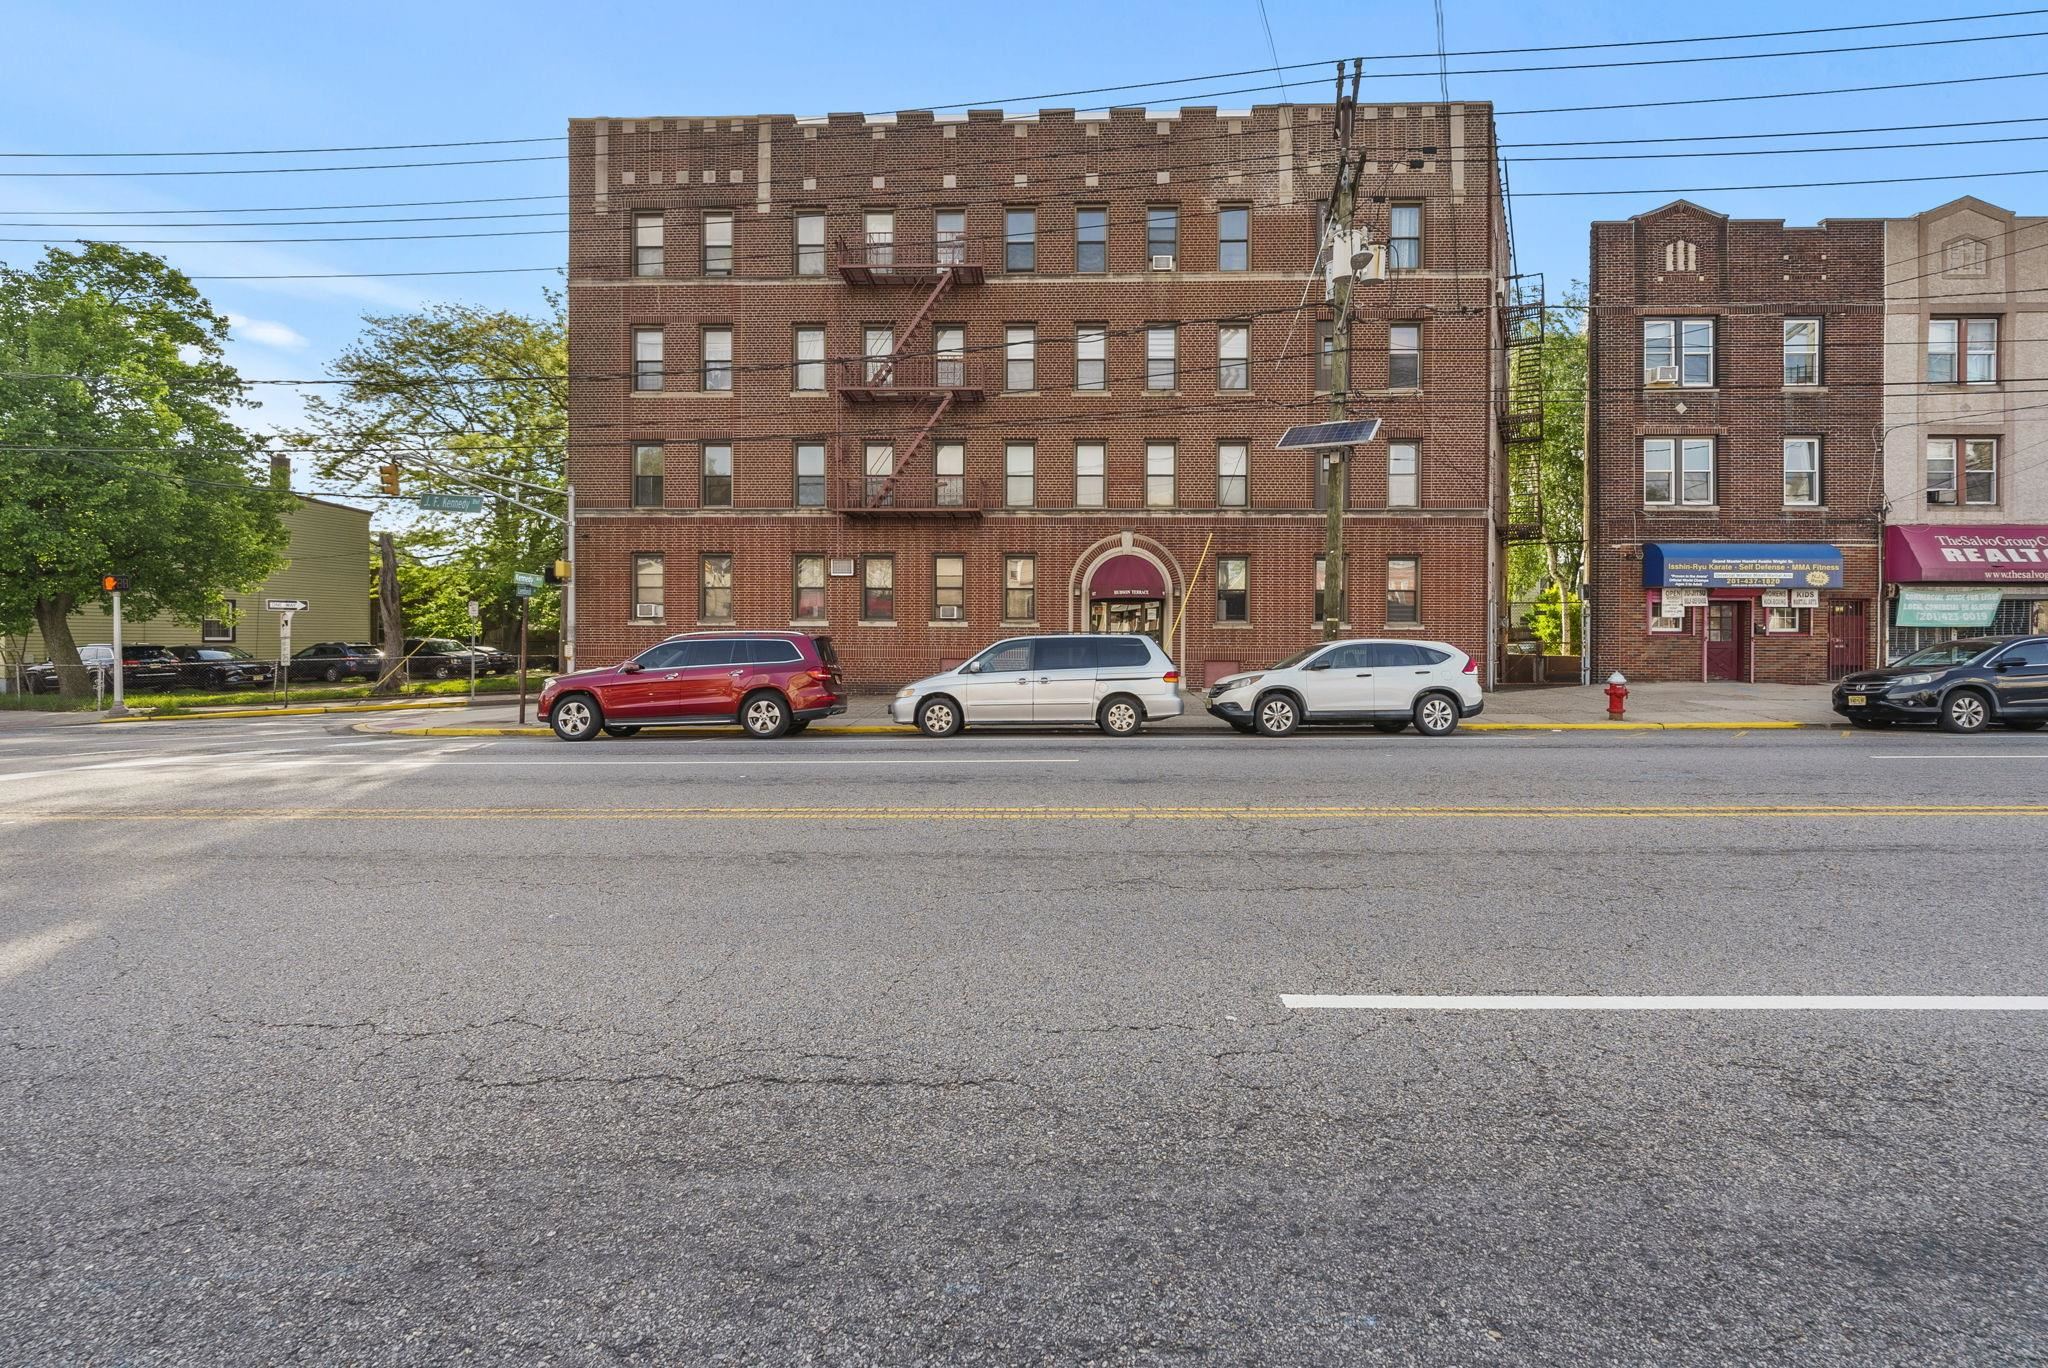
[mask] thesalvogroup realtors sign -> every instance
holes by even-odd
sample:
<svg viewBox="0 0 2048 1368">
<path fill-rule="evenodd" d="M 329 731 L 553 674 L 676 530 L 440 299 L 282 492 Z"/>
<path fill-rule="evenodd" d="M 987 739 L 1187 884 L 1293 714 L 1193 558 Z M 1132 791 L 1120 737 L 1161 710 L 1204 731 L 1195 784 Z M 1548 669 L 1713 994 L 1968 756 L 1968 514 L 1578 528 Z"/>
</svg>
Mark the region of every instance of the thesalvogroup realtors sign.
<svg viewBox="0 0 2048 1368">
<path fill-rule="evenodd" d="M 1893 582 L 2048 582 L 2048 526 L 1953 525 L 1943 526 L 1892 526 L 1885 529 L 1886 579 Z"/>
</svg>

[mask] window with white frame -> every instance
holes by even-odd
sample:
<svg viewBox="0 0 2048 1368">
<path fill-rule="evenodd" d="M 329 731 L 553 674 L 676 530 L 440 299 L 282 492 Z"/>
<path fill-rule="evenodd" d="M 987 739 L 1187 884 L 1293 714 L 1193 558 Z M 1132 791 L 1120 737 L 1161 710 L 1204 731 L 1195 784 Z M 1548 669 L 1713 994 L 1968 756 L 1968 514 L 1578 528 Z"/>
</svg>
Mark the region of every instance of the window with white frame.
<svg viewBox="0 0 2048 1368">
<path fill-rule="evenodd" d="M 1148 443 L 1146 450 L 1146 504 L 1151 507 L 1172 507 L 1175 502 L 1175 481 L 1176 447 L 1174 443 Z"/>
<path fill-rule="evenodd" d="M 664 387 L 664 335 L 660 328 L 638 328 L 633 331 L 634 359 L 634 387 L 636 391 L 658 391 Z"/>
<path fill-rule="evenodd" d="M 935 499 L 937 505 L 943 507 L 958 507 L 964 504 L 964 478 L 965 450 L 963 442 L 941 442 L 934 447 L 934 460 L 936 480 Z"/>
<path fill-rule="evenodd" d="M 1996 438 L 1969 438 L 1941 437 L 1928 439 L 1925 446 L 1927 503 L 1931 505 L 1995 505 L 1998 501 L 1998 454 Z"/>
<path fill-rule="evenodd" d="M 826 617 L 826 596 L 827 564 L 825 555 L 799 554 L 793 560 L 792 593 L 792 618 L 798 621 L 823 621 Z"/>
<path fill-rule="evenodd" d="M 1248 444 L 1234 443 L 1220 443 L 1217 449 L 1218 475 L 1217 504 L 1222 507 L 1248 507 Z"/>
<path fill-rule="evenodd" d="M 1031 443 L 1009 443 L 1005 450 L 1005 501 L 1010 507 L 1031 507 L 1035 500 L 1035 445 Z"/>
<path fill-rule="evenodd" d="M 824 507 L 826 503 L 826 446 L 822 443 L 798 443 L 794 453 L 795 476 L 794 495 L 796 507 Z"/>
<path fill-rule="evenodd" d="M 861 618 L 866 621 L 889 622 L 895 619 L 894 561 L 892 555 L 869 555 L 861 558 L 862 584 L 862 599 Z"/>
<path fill-rule="evenodd" d="M 801 392 L 822 392 L 826 387 L 826 330 L 818 327 L 800 327 L 794 331 L 793 390 Z"/>
<path fill-rule="evenodd" d="M 1155 259 L 1164 259 L 1165 264 L 1171 265 L 1177 258 L 1178 224 L 1178 208 L 1170 206 L 1155 206 L 1147 209 L 1147 241 L 1148 257 Z"/>
<path fill-rule="evenodd" d="M 702 555 L 700 565 L 700 591 L 699 620 L 706 622 L 730 622 L 733 616 L 732 557 L 728 553 Z"/>
<path fill-rule="evenodd" d="M 1973 318 L 1964 321 L 1965 355 L 1964 383 L 1975 384 L 1992 384 L 1998 380 L 1998 320 L 1994 318 Z"/>
<path fill-rule="evenodd" d="M 1808 610 L 1779 605 L 1765 607 L 1763 630 L 1768 634 L 1804 634 L 1808 629 Z"/>
<path fill-rule="evenodd" d="M 1419 444 L 1414 441 L 1390 441 L 1388 447 L 1388 471 L 1387 502 L 1389 507 L 1415 507 L 1418 502 L 1418 480 Z"/>
<path fill-rule="evenodd" d="M 1244 556 L 1222 556 L 1216 561 L 1217 623 L 1244 623 L 1249 621 L 1248 600 L 1249 558 Z"/>
<path fill-rule="evenodd" d="M 1813 506 L 1820 504 L 1820 439 L 1811 437 L 1792 437 L 1783 440 L 1783 503 L 1788 506 Z"/>
<path fill-rule="evenodd" d="M 733 502 L 733 459 L 731 445 L 723 443 L 705 443 L 702 447 L 702 467 L 700 501 L 702 507 L 730 507 Z"/>
<path fill-rule="evenodd" d="M 1035 620 L 1035 556 L 1028 555 L 1010 555 L 1005 557 L 1004 602 L 1003 614 L 1006 621 L 1023 622 Z"/>
<path fill-rule="evenodd" d="M 1998 380 L 1998 320 L 1994 318 L 1933 318 L 1928 323 L 1926 363 L 1926 380 L 1930 383 L 1992 384 Z"/>
<path fill-rule="evenodd" d="M 635 213 L 633 222 L 634 272 L 636 276 L 647 277 L 663 276 L 665 270 L 664 247 L 664 215 L 658 211 Z"/>
<path fill-rule="evenodd" d="M 1646 505 L 1712 506 L 1715 497 L 1714 440 L 1710 438 L 1646 438 L 1643 442 L 1643 498 Z"/>
<path fill-rule="evenodd" d="M 1817 386 L 1820 382 L 1821 319 L 1814 317 L 1783 319 L 1783 384 L 1788 387 Z"/>
<path fill-rule="evenodd" d="M 1687 628 L 1686 608 L 1682 606 L 1672 606 L 1665 603 L 1665 596 L 1660 592 L 1651 592 L 1648 597 L 1648 631 L 1655 633 L 1684 633 Z"/>
<path fill-rule="evenodd" d="M 894 212 L 887 210 L 871 210 L 864 213 L 866 263 L 872 266 L 888 266 L 894 263 Z"/>
<path fill-rule="evenodd" d="M 733 385 L 733 335 L 730 327 L 706 327 L 701 332 L 702 390 L 709 392 L 731 391 Z"/>
<path fill-rule="evenodd" d="M 202 619 L 200 633 L 202 642 L 217 643 L 231 643 L 235 641 L 238 612 L 238 600 L 225 598 L 216 608 L 215 615 Z"/>
<path fill-rule="evenodd" d="M 1005 328 L 1005 389 L 1012 391 L 1035 391 L 1035 327 L 1022 325 L 1012 325 Z"/>
<path fill-rule="evenodd" d="M 963 388 L 966 382 L 965 351 L 965 328 L 961 325 L 941 325 L 934 330 L 935 382 L 941 388 Z"/>
<path fill-rule="evenodd" d="M 893 366 L 894 328 L 870 325 L 863 329 L 863 367 L 865 384 L 872 386 L 886 386 L 892 382 Z"/>
<path fill-rule="evenodd" d="M 1420 325 L 1413 323 L 1396 323 L 1389 326 L 1388 387 L 1395 389 L 1413 389 L 1421 386 L 1421 352 Z"/>
<path fill-rule="evenodd" d="M 1221 207 L 1218 212 L 1218 271 L 1242 272 L 1249 269 L 1249 207 L 1240 205 Z"/>
<path fill-rule="evenodd" d="M 1106 355 L 1107 327 L 1100 323 L 1087 323 L 1076 326 L 1076 364 L 1075 389 L 1102 391 L 1107 388 Z"/>
<path fill-rule="evenodd" d="M 798 276 L 823 276 L 826 272 L 826 215 L 820 211 L 800 211 L 795 216 L 794 233 L 795 271 Z"/>
<path fill-rule="evenodd" d="M 1248 323 L 1226 323 L 1218 326 L 1218 389 L 1228 391 L 1240 391 L 1249 389 L 1249 351 L 1250 327 Z"/>
<path fill-rule="evenodd" d="M 1080 507 L 1103 507 L 1105 502 L 1105 445 L 1098 443 L 1082 443 L 1075 446 L 1075 506 Z"/>
<path fill-rule="evenodd" d="M 957 554 L 937 554 L 934 560 L 933 618 L 940 621 L 957 621 L 966 619 L 965 580 L 965 556 Z"/>
<path fill-rule="evenodd" d="M 1034 208 L 1011 208 L 1005 211 L 1005 270 L 1009 272 L 1030 272 L 1035 270 L 1036 212 Z"/>
<path fill-rule="evenodd" d="M 894 469 L 894 451 L 892 443 L 870 443 L 865 446 L 864 462 L 866 502 L 871 505 L 880 504 L 889 495 Z"/>
<path fill-rule="evenodd" d="M 1712 387 L 1715 379 L 1715 320 L 1710 317 L 1643 320 L 1643 352 L 1644 384 L 1653 386 Z"/>
<path fill-rule="evenodd" d="M 634 619 L 660 619 L 664 612 L 664 557 L 654 553 L 639 553 L 632 556 Z"/>
<path fill-rule="evenodd" d="M 702 250 L 703 273 L 708 276 L 729 276 L 733 269 L 733 216 L 730 210 L 708 211 L 704 214 Z"/>
<path fill-rule="evenodd" d="M 638 507 L 659 507 L 663 504 L 664 464 L 664 449 L 660 443 L 641 443 L 633 446 L 634 463 L 633 506 Z"/>
<path fill-rule="evenodd" d="M 1391 207 L 1387 267 L 1392 270 L 1417 270 L 1422 265 L 1422 205 L 1416 203 L 1396 204 Z"/>
<path fill-rule="evenodd" d="M 1390 625 L 1414 625 L 1420 623 L 1419 558 L 1412 556 L 1391 556 L 1386 563 L 1385 622 Z"/>
<path fill-rule="evenodd" d="M 1170 326 L 1156 326 L 1146 329 L 1146 389 L 1154 391 L 1172 391 L 1177 385 L 1177 328 Z"/>
<path fill-rule="evenodd" d="M 942 265 L 956 265 L 965 263 L 967 239 L 964 210 L 942 209 L 935 212 L 935 242 L 937 262 Z"/>
</svg>

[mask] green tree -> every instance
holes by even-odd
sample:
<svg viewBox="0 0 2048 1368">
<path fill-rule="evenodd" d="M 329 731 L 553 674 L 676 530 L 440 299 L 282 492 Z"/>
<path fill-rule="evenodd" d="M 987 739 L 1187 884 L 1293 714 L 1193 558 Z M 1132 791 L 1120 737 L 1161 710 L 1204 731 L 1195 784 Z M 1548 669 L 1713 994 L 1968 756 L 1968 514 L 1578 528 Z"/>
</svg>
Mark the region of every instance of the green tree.
<svg viewBox="0 0 2048 1368">
<path fill-rule="evenodd" d="M 182 274 L 154 256 L 98 242 L 75 251 L 52 248 L 33 269 L 0 266 L 0 632 L 38 626 L 65 695 L 80 697 L 88 686 L 66 618 L 87 603 L 109 604 L 99 581 L 110 572 L 129 578 L 123 609 L 138 620 L 164 611 L 194 623 L 214 609 L 225 592 L 248 587 L 276 568 L 287 540 L 282 515 L 290 497 L 254 475 L 260 444 L 228 416 L 246 388 L 222 354 L 229 326 Z"/>
<path fill-rule="evenodd" d="M 1543 598 L 1549 602 L 1547 621 L 1556 623 L 1560 590 L 1569 609 L 1556 635 L 1557 649 L 1576 652 L 1578 633 L 1577 605 L 1582 589 L 1587 375 L 1586 307 L 1583 286 L 1575 283 L 1561 303 L 1546 310 L 1541 358 L 1544 427 L 1537 467 L 1541 500 L 1541 531 L 1539 541 L 1511 546 L 1508 559 L 1509 598 L 1516 603 Z"/>
<path fill-rule="evenodd" d="M 375 484 L 379 466 L 400 465 L 404 494 L 492 492 L 479 514 L 422 513 L 409 503 L 386 507 L 381 523 L 401 533 L 400 584 L 409 636 L 429 632 L 468 637 L 467 600 L 480 601 L 485 635 L 511 645 L 519 614 L 512 573 L 536 570 L 562 555 L 561 502 L 551 490 L 563 484 L 566 443 L 567 345 L 561 298 L 551 293 L 543 317 L 446 303 L 406 315 L 366 317 L 363 333 L 338 359 L 333 370 L 349 382 L 339 396 L 309 398 L 303 427 L 286 440 L 314 454 L 319 474 L 361 486 Z M 559 594 L 532 598 L 532 631 L 543 636 L 557 629 Z"/>
</svg>

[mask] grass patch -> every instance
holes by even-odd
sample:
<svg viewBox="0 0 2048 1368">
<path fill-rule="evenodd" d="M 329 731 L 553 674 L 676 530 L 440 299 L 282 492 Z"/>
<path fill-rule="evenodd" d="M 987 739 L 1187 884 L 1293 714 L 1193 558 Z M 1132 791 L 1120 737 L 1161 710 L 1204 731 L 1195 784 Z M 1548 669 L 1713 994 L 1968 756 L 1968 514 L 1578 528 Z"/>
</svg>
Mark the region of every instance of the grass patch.
<svg viewBox="0 0 2048 1368">
<path fill-rule="evenodd" d="M 172 715 L 210 707 L 248 708 L 286 707 L 285 697 L 276 689 L 247 689 L 221 692 L 130 691 L 124 700 L 131 711 Z M 339 702 L 368 702 L 392 699 L 465 697 L 470 687 L 466 679 L 406 683 L 394 694 L 374 695 L 370 685 L 292 685 L 289 696 L 289 706 Z M 92 711 L 92 697 L 75 702 L 56 695 L 27 695 L 11 693 L 0 697 L 0 708 L 23 711 Z M 478 678 L 475 689 L 478 696 L 517 694 L 519 684 L 517 675 Z M 528 694 L 537 695 L 546 673 L 532 670 L 528 676 Z"/>
</svg>

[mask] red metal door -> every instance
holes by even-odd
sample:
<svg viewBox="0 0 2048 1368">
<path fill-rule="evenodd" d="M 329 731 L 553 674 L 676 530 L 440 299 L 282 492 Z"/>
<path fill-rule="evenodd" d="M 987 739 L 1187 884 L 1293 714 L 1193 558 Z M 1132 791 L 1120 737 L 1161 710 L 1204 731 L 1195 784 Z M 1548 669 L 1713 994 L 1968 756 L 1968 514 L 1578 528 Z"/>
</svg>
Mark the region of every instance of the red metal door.
<svg viewBox="0 0 2048 1368">
<path fill-rule="evenodd" d="M 1748 677 L 1748 650 L 1749 606 L 1746 601 L 1712 601 L 1707 608 L 1707 627 L 1705 649 L 1705 679 L 1710 682 L 1746 682 Z"/>
<path fill-rule="evenodd" d="M 1831 682 L 1869 667 L 1869 637 L 1866 600 L 1849 599 L 1832 601 L 1828 609 L 1828 664 L 1827 677 Z"/>
</svg>

